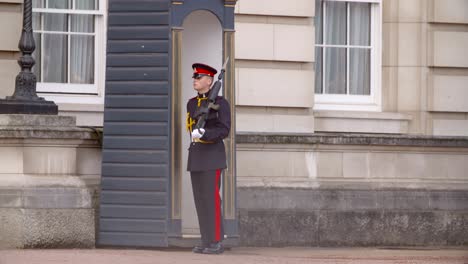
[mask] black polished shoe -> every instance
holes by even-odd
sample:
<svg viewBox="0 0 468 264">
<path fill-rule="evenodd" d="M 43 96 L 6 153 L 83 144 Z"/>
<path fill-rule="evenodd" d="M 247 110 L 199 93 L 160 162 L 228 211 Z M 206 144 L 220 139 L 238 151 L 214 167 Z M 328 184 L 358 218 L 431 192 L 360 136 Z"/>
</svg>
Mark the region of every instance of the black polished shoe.
<svg viewBox="0 0 468 264">
<path fill-rule="evenodd" d="M 218 243 L 214 243 L 210 244 L 210 246 L 205 248 L 203 251 L 203 254 L 220 254 L 224 252 L 224 248 L 220 242 L 216 242 Z"/>
<path fill-rule="evenodd" d="M 204 246 L 195 246 L 192 250 L 193 253 L 197 253 L 202 254 L 205 248 Z"/>
</svg>

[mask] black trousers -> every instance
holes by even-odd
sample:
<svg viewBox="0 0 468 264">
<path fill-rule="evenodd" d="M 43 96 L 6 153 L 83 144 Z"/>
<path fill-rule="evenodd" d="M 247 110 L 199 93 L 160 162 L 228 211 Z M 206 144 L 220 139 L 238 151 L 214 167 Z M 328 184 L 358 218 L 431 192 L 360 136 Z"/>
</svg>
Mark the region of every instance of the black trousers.
<svg viewBox="0 0 468 264">
<path fill-rule="evenodd" d="M 221 198 L 219 192 L 221 184 L 221 176 L 222 170 L 213 170 L 209 171 L 203 171 L 191 172 L 191 179 L 194 198 L 199 224 L 202 242 L 206 246 L 212 243 L 223 241 L 224 235 Z"/>
</svg>

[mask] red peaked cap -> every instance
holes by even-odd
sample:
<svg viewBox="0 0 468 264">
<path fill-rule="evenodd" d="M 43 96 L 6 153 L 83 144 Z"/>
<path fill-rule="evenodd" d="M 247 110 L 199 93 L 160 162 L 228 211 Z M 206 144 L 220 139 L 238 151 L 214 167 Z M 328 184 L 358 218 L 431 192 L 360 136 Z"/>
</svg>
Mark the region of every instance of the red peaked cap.
<svg viewBox="0 0 468 264">
<path fill-rule="evenodd" d="M 217 73 L 217 70 L 210 66 L 205 64 L 199 63 L 194 63 L 192 66 L 193 71 L 194 69 L 194 73 L 205 74 L 206 74 L 212 77 Z"/>
</svg>

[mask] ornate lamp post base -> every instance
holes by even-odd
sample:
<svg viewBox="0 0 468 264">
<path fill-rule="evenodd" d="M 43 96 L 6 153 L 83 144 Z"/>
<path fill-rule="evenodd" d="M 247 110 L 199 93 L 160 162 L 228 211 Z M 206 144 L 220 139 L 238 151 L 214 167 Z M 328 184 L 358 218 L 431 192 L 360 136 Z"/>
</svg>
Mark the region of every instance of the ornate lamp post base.
<svg viewBox="0 0 468 264">
<path fill-rule="evenodd" d="M 25 114 L 48 115 L 58 115 L 58 106 L 54 102 L 42 100 L 43 101 L 26 101 L 16 100 L 0 99 L 0 114 Z"/>
<path fill-rule="evenodd" d="M 36 95 L 36 77 L 31 70 L 35 63 L 32 54 L 35 49 L 35 45 L 32 26 L 32 4 L 31 0 L 24 0 L 23 17 L 23 28 L 20 41 L 19 42 L 19 48 L 22 53 L 22 55 L 18 61 L 21 68 L 20 72 L 16 78 L 15 90 L 13 95 L 0 100 L 0 114 L 17 114 L 58 115 L 58 107 L 53 101 L 47 101 L 43 98 Z"/>
<path fill-rule="evenodd" d="M 58 106 L 54 102 L 45 100 L 45 99 L 36 95 L 36 76 L 31 72 L 25 71 L 21 71 L 16 78 L 15 93 L 11 96 L 7 96 L 6 99 L 0 99 L 0 114 L 31 114 L 58 115 Z M 29 56 L 23 56 L 19 59 L 20 64 L 33 58 Z"/>
</svg>

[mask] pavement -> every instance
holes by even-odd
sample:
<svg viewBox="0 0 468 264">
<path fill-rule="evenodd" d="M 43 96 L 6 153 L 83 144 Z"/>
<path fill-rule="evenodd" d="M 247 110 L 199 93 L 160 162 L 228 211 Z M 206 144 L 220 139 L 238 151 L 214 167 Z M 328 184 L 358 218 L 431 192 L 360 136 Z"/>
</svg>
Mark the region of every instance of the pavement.
<svg viewBox="0 0 468 264">
<path fill-rule="evenodd" d="M 194 254 L 188 249 L 159 249 L 149 250 L 127 249 L 56 249 L 0 250 L 0 264 L 123 264 L 176 264 L 180 263 L 189 264 L 220 263 L 225 264 L 312 264 L 330 264 L 334 263 L 345 264 L 461 264 L 468 264 L 468 248 L 451 248 L 447 249 L 425 248 L 397 248 L 389 249 L 367 248 L 299 248 L 288 247 L 284 248 L 234 248 L 221 255 L 210 255 Z"/>
</svg>

